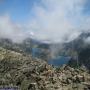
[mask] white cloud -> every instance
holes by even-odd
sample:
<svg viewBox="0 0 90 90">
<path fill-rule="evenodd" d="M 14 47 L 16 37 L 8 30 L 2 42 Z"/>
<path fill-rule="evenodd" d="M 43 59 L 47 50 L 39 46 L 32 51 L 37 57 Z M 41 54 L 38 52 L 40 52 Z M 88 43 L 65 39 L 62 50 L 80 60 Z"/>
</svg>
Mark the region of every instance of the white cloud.
<svg viewBox="0 0 90 90">
<path fill-rule="evenodd" d="M 0 16 L 0 37 L 2 38 L 6 38 L 11 39 L 15 42 L 20 42 L 26 38 L 27 36 L 25 32 L 24 32 L 22 28 L 24 28 L 18 24 L 16 24 L 11 21 L 9 16 L 7 15 L 3 16 Z"/>
<path fill-rule="evenodd" d="M 88 37 L 84 39 L 84 41 L 86 44 L 90 44 L 90 37 Z"/>
<path fill-rule="evenodd" d="M 79 35 L 81 31 L 79 30 L 85 29 L 89 29 L 90 27 L 89 25 L 90 19 L 87 19 L 90 17 L 86 17 L 83 13 L 84 8 L 85 8 L 84 6 L 87 0 L 42 0 L 41 7 L 39 3 L 39 6 L 37 5 L 34 6 L 33 11 L 35 15 L 34 19 L 30 22 L 29 27 L 30 25 L 30 30 L 32 30 L 35 34 L 37 38 L 42 40 L 47 39 L 48 39 L 54 42 L 62 42 L 66 40 L 70 41 L 71 40 L 67 40 L 69 39 L 73 40 L 74 39 Z M 65 39 L 66 37 L 67 39 Z"/>
<path fill-rule="evenodd" d="M 34 16 L 29 22 L 27 22 L 26 26 L 21 25 L 13 23 L 8 15 L 4 16 L 0 16 L 0 37 L 10 38 L 14 41 L 16 42 L 17 41 L 19 42 L 23 40 L 28 37 L 30 37 L 30 35 L 35 38 L 41 40 L 55 42 L 61 42 L 70 41 L 76 38 L 81 33 L 83 29 L 85 30 L 90 29 L 90 24 L 89 26 L 90 21 L 90 17 L 83 14 L 84 6 L 87 0 L 40 0 L 42 1 L 38 4 L 40 5 L 36 4 L 35 4 L 32 9 Z"/>
</svg>

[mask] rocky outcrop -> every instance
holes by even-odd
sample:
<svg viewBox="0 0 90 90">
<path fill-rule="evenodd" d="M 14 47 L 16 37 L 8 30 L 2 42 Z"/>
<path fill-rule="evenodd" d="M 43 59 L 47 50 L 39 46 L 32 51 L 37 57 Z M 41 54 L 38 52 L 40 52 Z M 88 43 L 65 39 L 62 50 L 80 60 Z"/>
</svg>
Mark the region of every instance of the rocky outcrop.
<svg viewBox="0 0 90 90">
<path fill-rule="evenodd" d="M 89 90 L 90 88 L 90 75 L 88 71 L 85 67 L 82 67 L 78 69 L 75 69 L 65 65 L 61 67 L 56 68 L 49 65 L 44 61 L 36 59 L 32 59 L 32 57 L 24 54 L 13 51 L 8 50 L 3 48 L 0 48 L 0 86 L 18 86 L 20 90 Z"/>
</svg>

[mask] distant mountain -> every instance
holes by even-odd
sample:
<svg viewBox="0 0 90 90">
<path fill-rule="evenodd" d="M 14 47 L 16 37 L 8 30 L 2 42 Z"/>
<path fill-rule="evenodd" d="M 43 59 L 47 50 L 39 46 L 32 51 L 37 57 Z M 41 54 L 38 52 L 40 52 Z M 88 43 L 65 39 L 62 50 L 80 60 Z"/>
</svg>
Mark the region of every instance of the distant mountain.
<svg viewBox="0 0 90 90">
<path fill-rule="evenodd" d="M 84 32 L 80 34 L 77 38 L 70 42 L 61 44 L 62 43 L 51 44 L 50 46 L 52 50 L 51 53 L 53 52 L 52 57 L 53 55 L 58 56 L 70 56 L 71 58 L 70 63 L 69 61 L 69 65 L 73 66 L 77 66 L 76 63 L 77 65 L 77 60 L 78 58 L 78 63 L 79 65 L 83 65 L 90 69 L 90 39 L 89 41 L 90 36 L 90 32 Z"/>
<path fill-rule="evenodd" d="M 84 32 L 82 33 L 74 40 L 70 42 L 61 44 L 62 43 L 47 43 L 43 41 L 43 42 L 29 38 L 25 39 L 22 43 L 13 43 L 10 39 L 2 38 L 0 40 L 0 47 L 2 47 L 6 49 L 16 51 L 14 52 L 19 52 L 25 54 L 29 54 L 33 56 L 34 57 L 41 58 L 39 59 L 47 60 L 54 57 L 61 56 L 69 56 L 73 58 L 71 59 L 76 59 L 77 55 L 79 60 L 79 61 L 81 64 L 85 64 L 85 66 L 90 67 L 86 64 L 90 62 L 89 58 L 90 59 L 89 55 L 90 57 L 90 45 L 88 41 L 87 43 L 87 40 L 90 36 L 90 32 Z"/>
<path fill-rule="evenodd" d="M 78 38 L 71 42 L 67 44 L 66 43 L 66 48 L 68 45 L 69 48 L 67 49 L 71 49 L 73 52 L 73 53 L 76 52 L 77 53 L 78 61 L 79 66 L 80 65 L 84 65 L 85 66 L 89 69 L 90 69 L 90 42 L 88 41 L 87 43 L 87 40 L 90 36 L 90 32 L 85 32 L 81 34 Z M 75 64 L 75 62 L 78 62 L 74 60 L 75 61 L 72 60 L 68 63 L 70 64 L 71 62 L 72 67 L 74 63 Z M 70 54 L 72 55 L 72 53 Z M 70 46 L 72 47 L 69 47 Z M 74 55 L 75 55 L 75 54 L 74 53 Z M 75 65 L 74 65 L 74 66 L 75 66 Z"/>
<path fill-rule="evenodd" d="M 45 60 L 46 60 L 49 52 L 49 44 L 35 40 L 31 38 L 29 38 L 25 39 L 22 43 L 16 43 L 12 42 L 12 40 L 5 38 L 1 38 L 0 41 L 0 47 L 2 47 L 6 49 L 11 50 L 22 53 L 27 54 L 29 54 L 34 55 L 39 57 L 37 58 L 41 58 Z"/>
</svg>

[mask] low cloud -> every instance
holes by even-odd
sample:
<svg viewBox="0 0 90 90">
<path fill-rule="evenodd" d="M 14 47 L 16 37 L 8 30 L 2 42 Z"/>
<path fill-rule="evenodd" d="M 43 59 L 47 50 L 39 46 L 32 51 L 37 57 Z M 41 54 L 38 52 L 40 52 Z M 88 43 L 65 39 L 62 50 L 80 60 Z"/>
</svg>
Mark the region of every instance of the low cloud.
<svg viewBox="0 0 90 90">
<path fill-rule="evenodd" d="M 84 41 L 86 44 L 90 44 L 90 37 L 86 37 L 88 38 L 84 39 Z"/>
<path fill-rule="evenodd" d="M 24 27 L 18 24 L 12 22 L 9 16 L 7 15 L 4 16 L 0 16 L 0 38 L 5 38 L 12 39 L 13 42 L 21 42 L 26 38 L 28 37 L 26 32 L 25 31 L 24 29 L 23 31 Z"/>
<path fill-rule="evenodd" d="M 87 2 L 87 0 L 42 0 L 41 7 L 39 3 L 39 6 L 37 5 L 34 6 L 33 11 L 35 15 L 34 19 L 30 22 L 29 27 L 30 25 L 30 30 L 34 30 L 33 31 L 38 39 L 45 40 L 43 39 L 51 40 L 53 42 L 62 42 L 60 43 L 70 41 L 78 37 L 79 34 L 80 36 L 80 33 L 84 30 L 90 29 L 89 22 L 90 24 L 90 17 L 84 14 L 85 6 L 85 5 Z"/>
</svg>

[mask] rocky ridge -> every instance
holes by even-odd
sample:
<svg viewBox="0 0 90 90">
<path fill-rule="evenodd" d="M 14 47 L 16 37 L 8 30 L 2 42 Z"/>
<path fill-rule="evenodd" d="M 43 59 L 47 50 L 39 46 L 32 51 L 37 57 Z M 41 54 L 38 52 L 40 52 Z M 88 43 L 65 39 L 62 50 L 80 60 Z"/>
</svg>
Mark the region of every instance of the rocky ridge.
<svg viewBox="0 0 90 90">
<path fill-rule="evenodd" d="M 90 75 L 88 70 L 83 66 L 79 68 L 72 68 L 66 65 L 64 65 L 61 67 L 56 68 L 47 64 L 46 62 L 36 58 L 36 59 L 31 57 L 30 55 L 26 55 L 22 53 L 20 53 L 13 51 L 5 49 L 0 47 L 0 86 L 18 86 L 20 90 L 90 90 Z"/>
</svg>

